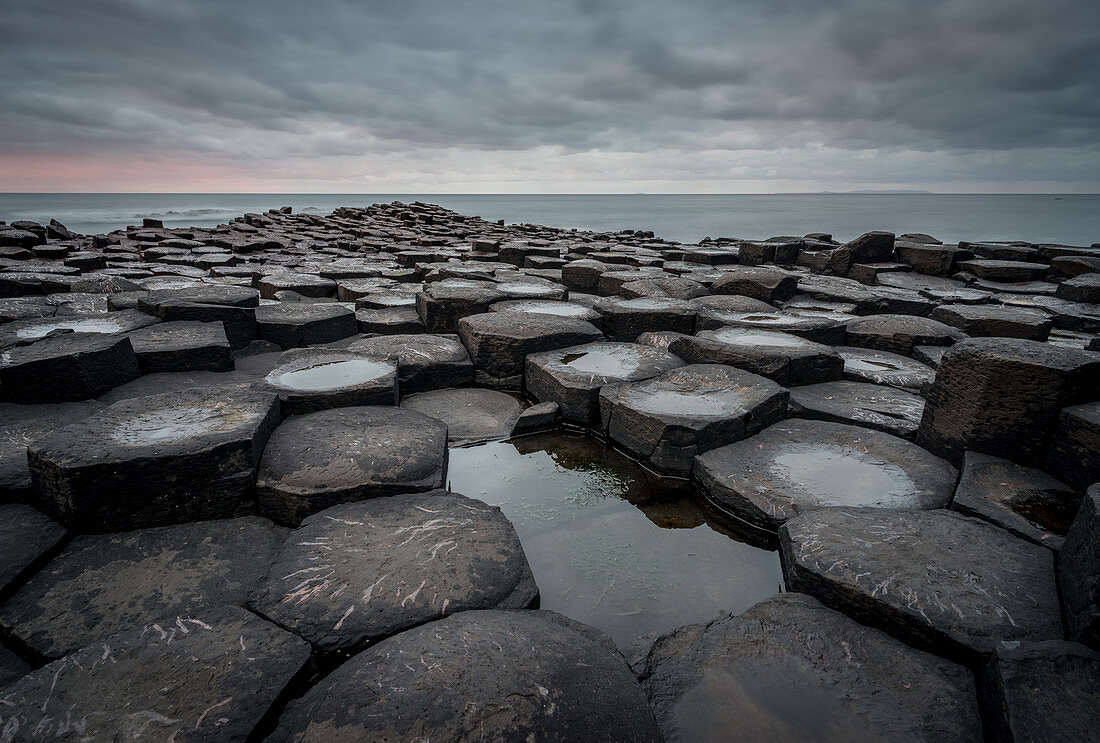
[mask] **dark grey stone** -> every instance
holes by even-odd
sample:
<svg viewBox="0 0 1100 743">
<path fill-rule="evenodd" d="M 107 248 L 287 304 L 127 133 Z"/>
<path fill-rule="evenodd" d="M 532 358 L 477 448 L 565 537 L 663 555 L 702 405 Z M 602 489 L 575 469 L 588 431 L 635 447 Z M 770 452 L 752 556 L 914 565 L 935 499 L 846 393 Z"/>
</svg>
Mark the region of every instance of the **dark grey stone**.
<svg viewBox="0 0 1100 743">
<path fill-rule="evenodd" d="M 769 267 L 738 267 L 729 270 L 727 274 L 713 283 L 710 288 L 712 294 L 728 294 L 745 296 L 771 303 L 786 301 L 795 295 L 798 289 L 798 278 L 790 273 Z"/>
<path fill-rule="evenodd" d="M 0 627 L 39 656 L 56 659 L 113 633 L 137 627 L 166 615 L 191 613 L 216 604 L 243 605 L 252 584 L 261 580 L 288 531 L 264 519 L 249 516 L 231 520 L 199 522 L 122 533 L 79 536 L 0 608 Z"/>
<path fill-rule="evenodd" d="M 1100 401 L 1090 404 L 1070 406 L 1060 411 L 1045 462 L 1045 469 L 1056 473 L 1066 482 L 1079 490 L 1085 490 L 1092 484 L 1100 481 Z"/>
<path fill-rule="evenodd" d="M 416 297 L 416 309 L 423 322 L 425 331 L 429 333 L 457 333 L 459 329 L 459 320 L 468 316 L 488 312 L 490 305 L 504 299 L 504 294 L 496 289 L 495 283 L 487 281 L 474 281 L 458 279 L 430 282 Z"/>
<path fill-rule="evenodd" d="M 63 527 L 29 506 L 21 504 L 0 504 L 0 598 L 9 594 L 21 580 L 29 576 L 49 557 L 67 535 Z"/>
<path fill-rule="evenodd" d="M 537 740 L 550 742 L 627 741 L 639 743 L 661 739 L 642 690 L 619 654 L 599 640 L 584 626 L 548 612 L 467 611 L 396 635 L 355 656 L 287 708 L 270 743 L 296 742 L 406 740 L 456 741 L 478 739 L 509 741 Z"/>
<path fill-rule="evenodd" d="M 399 386 L 402 396 L 430 390 L 470 385 L 473 381 L 474 368 L 468 352 L 456 335 L 439 335 L 419 334 L 405 335 L 378 336 L 354 341 L 347 346 L 348 350 L 397 358 Z"/>
<path fill-rule="evenodd" d="M 613 300 L 600 306 L 603 316 L 602 326 L 609 339 L 617 341 L 634 342 L 642 332 L 659 331 L 690 333 L 694 331 L 696 310 L 694 305 L 687 300 L 661 297 L 640 297 L 642 298 Z"/>
<path fill-rule="evenodd" d="M 358 330 L 355 313 L 346 307 L 335 304 L 280 303 L 272 305 L 263 305 L 255 309 L 255 315 L 259 337 L 287 349 L 336 341 L 356 334 Z"/>
<path fill-rule="evenodd" d="M 602 339 L 602 333 L 590 323 L 574 318 L 511 312 L 488 312 L 463 318 L 459 323 L 459 334 L 473 361 L 475 368 L 475 380 L 481 385 L 518 390 L 522 385 L 525 359 L 528 354 L 573 346 Z"/>
<path fill-rule="evenodd" d="M 721 363 L 735 366 L 768 378 L 782 385 L 811 384 L 839 379 L 842 369 L 842 361 L 837 353 L 829 346 L 786 332 L 728 326 L 717 329 L 700 331 L 693 340 L 673 344 L 670 350 L 681 355 L 690 363 Z"/>
<path fill-rule="evenodd" d="M 720 617 L 706 624 L 684 626 L 659 637 L 648 650 L 638 670 L 666 743 L 703 743 L 726 740 L 763 741 L 913 741 L 970 743 L 982 739 L 973 677 L 966 668 L 909 647 L 881 631 L 862 626 L 804 594 L 786 593 L 767 600 L 736 616 Z"/>
<path fill-rule="evenodd" d="M 325 348 L 291 349 L 280 356 L 278 365 L 266 375 L 260 389 L 278 394 L 284 416 L 303 414 L 338 407 L 370 405 L 396 405 L 398 401 L 398 373 L 396 360 L 375 354 Z"/>
<path fill-rule="evenodd" d="M 1053 325 L 1053 320 L 1046 312 L 1018 307 L 998 305 L 944 304 L 932 311 L 930 318 L 957 328 L 972 337 L 1002 337 L 1023 338 L 1038 341 L 1046 340 Z"/>
<path fill-rule="evenodd" d="M 163 372 L 196 371 L 228 371 L 234 368 L 232 350 L 221 322 L 174 321 L 160 323 L 128 333 L 143 374 Z"/>
<path fill-rule="evenodd" d="M 94 397 L 140 376 L 139 364 L 128 336 L 94 333 L 71 333 L 43 339 L 26 346 L 15 347 L 0 351 L 0 393 L 5 401 L 28 404 L 76 401 Z"/>
<path fill-rule="evenodd" d="M 721 330 L 727 326 L 747 330 L 782 332 L 798 336 L 814 342 L 826 345 L 842 345 L 845 338 L 845 325 L 834 318 L 786 313 L 777 311 L 765 312 L 748 311 L 744 312 L 713 309 L 700 309 L 696 319 L 696 331 Z"/>
<path fill-rule="evenodd" d="M 882 431 L 910 440 L 915 438 L 922 416 L 925 402 L 919 395 L 903 390 L 865 382 L 836 381 L 792 388 L 788 406 L 790 414 L 795 417 L 853 424 Z"/>
<path fill-rule="evenodd" d="M 887 351 L 880 351 L 845 346 L 834 349 L 844 360 L 844 378 L 851 381 L 864 382 L 890 386 L 913 391 L 920 391 L 934 380 L 936 372 L 934 368 L 920 361 Z"/>
<path fill-rule="evenodd" d="M 1058 556 L 1058 577 L 1063 603 L 1068 638 L 1088 645 L 1100 651 L 1100 483 L 1089 488 L 1083 499 Z"/>
<path fill-rule="evenodd" d="M 950 511 L 907 511 L 870 508 L 828 508 L 809 511 L 786 522 L 780 529 L 780 551 L 786 582 L 790 590 L 805 592 L 862 623 L 883 629 L 912 646 L 972 661 L 992 651 L 1001 641 L 1057 639 L 1063 634 L 1054 575 L 1054 552 L 1013 536 L 991 524 Z"/>
<path fill-rule="evenodd" d="M 941 322 L 929 318 L 906 315 L 884 314 L 860 318 L 849 322 L 846 328 L 846 345 L 881 350 L 908 356 L 912 355 L 915 346 L 930 345 L 950 345 L 966 337 L 964 333 Z"/>
<path fill-rule="evenodd" d="M 401 407 L 432 418 L 445 424 L 447 439 L 452 443 L 466 443 L 506 438 L 511 434 L 525 406 L 517 397 L 500 391 L 475 388 L 432 390 L 407 397 L 401 402 Z"/>
<path fill-rule="evenodd" d="M 80 420 L 101 409 L 101 405 L 94 400 L 70 403 L 27 405 L 0 403 L 0 457 L 0 500 L 29 500 L 33 494 L 33 486 L 27 460 L 27 446 L 58 428 Z"/>
</svg>

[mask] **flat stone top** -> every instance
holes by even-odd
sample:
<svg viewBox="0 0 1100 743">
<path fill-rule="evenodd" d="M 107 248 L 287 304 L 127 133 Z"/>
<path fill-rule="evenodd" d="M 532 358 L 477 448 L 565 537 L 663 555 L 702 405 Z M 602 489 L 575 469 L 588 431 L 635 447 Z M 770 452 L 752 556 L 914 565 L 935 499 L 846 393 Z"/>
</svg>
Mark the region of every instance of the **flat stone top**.
<svg viewBox="0 0 1100 743">
<path fill-rule="evenodd" d="M 306 642 L 242 609 L 234 607 L 213 607 L 177 616 L 165 617 L 86 647 L 29 674 L 3 691 L 4 731 L 9 740 L 91 741 L 157 740 L 244 743 L 310 655 Z"/>
<path fill-rule="evenodd" d="M 704 625 L 687 625 L 659 637 L 635 668 L 642 679 L 665 740 L 694 741 L 726 740 L 733 729 L 737 739 L 749 741 L 915 741 L 968 743 L 982 739 L 973 679 L 966 668 L 912 648 L 878 630 L 865 627 L 802 593 L 785 593 L 766 600 L 739 615 L 722 617 Z"/>
<path fill-rule="evenodd" d="M 894 314 L 878 314 L 859 318 L 848 323 L 847 328 L 849 333 L 891 335 L 900 333 L 908 335 L 937 336 L 946 336 L 962 340 L 966 336 L 955 328 L 944 323 L 925 317 L 912 315 Z"/>
<path fill-rule="evenodd" d="M 840 423 L 792 419 L 778 423 L 750 438 L 696 456 L 694 471 L 712 501 L 721 508 L 749 521 L 772 527 L 809 509 L 825 506 L 866 506 L 878 508 L 946 508 L 955 487 L 956 470 L 948 463 L 910 442 L 887 433 Z"/>
<path fill-rule="evenodd" d="M 259 303 L 259 291 L 250 287 L 227 285 L 202 285 L 193 287 L 174 289 L 153 289 L 139 299 L 139 304 L 152 308 L 165 303 L 189 303 L 214 304 L 243 307 L 256 307 Z"/>
<path fill-rule="evenodd" d="M 357 387 L 396 373 L 397 363 L 375 355 L 369 356 L 355 352 L 331 349 L 310 349 L 288 350 L 280 357 L 278 366 L 265 376 L 264 381 L 276 389 L 294 392 L 323 392 Z"/>
<path fill-rule="evenodd" d="M 543 366 L 563 384 L 570 386 L 572 382 L 587 387 L 600 386 L 615 381 L 631 381 L 648 378 L 665 371 L 685 365 L 678 357 L 665 350 L 649 345 L 634 343 L 609 341 L 586 344 L 528 355 L 528 363 Z"/>
<path fill-rule="evenodd" d="M 700 420 L 716 420 L 744 414 L 751 409 L 783 391 L 779 385 L 763 377 L 722 364 L 697 364 L 679 367 L 654 378 L 624 385 L 615 391 L 614 402 L 640 412 L 666 417 L 685 418 Z"/>
<path fill-rule="evenodd" d="M 469 361 L 469 354 L 456 335 L 410 334 L 378 336 L 357 340 L 347 346 L 348 351 L 371 352 L 398 358 L 400 365 L 413 364 L 458 362 Z"/>
<path fill-rule="evenodd" d="M 870 380 L 880 384 L 915 388 L 933 381 L 936 373 L 934 368 L 909 357 L 886 351 L 845 346 L 833 349 L 844 359 L 844 371 L 847 376 Z"/>
<path fill-rule="evenodd" d="M 57 658 L 106 636 L 170 614 L 194 612 L 213 604 L 242 605 L 253 583 L 261 579 L 288 531 L 265 519 L 251 516 L 228 520 L 206 521 L 113 534 L 77 536 L 66 548 L 0 608 L 0 626 L 45 657 Z"/>
<path fill-rule="evenodd" d="M 136 310 L 123 310 L 118 312 L 102 312 L 78 314 L 18 320 L 0 325 L 0 342 L 7 340 L 19 342 L 29 342 L 44 338 L 47 334 L 56 330 L 70 330 L 74 333 L 89 334 L 117 334 L 158 323 L 159 319 Z"/>
<path fill-rule="evenodd" d="M 998 338 L 968 338 L 957 343 L 944 355 L 941 365 L 956 362 L 968 363 L 970 358 L 978 357 L 984 360 L 992 360 L 1002 363 L 1015 363 L 1033 365 L 1065 371 L 1071 371 L 1086 366 L 1100 368 L 1100 353 L 1058 346 L 1042 342 L 1022 339 Z"/>
<path fill-rule="evenodd" d="M 777 311 L 775 307 L 761 300 L 739 295 L 711 295 L 690 300 L 690 304 L 698 309 L 708 309 L 727 312 L 745 312 L 749 313 L 760 312 L 768 313 Z"/>
<path fill-rule="evenodd" d="M 996 526 L 949 511 L 906 511 L 860 508 L 815 509 L 788 521 L 780 530 L 781 555 L 788 575 L 793 571 L 795 591 L 804 585 L 827 602 L 831 597 L 862 622 L 895 625 L 909 640 L 988 653 L 1000 640 L 1050 639 L 1062 637 L 1062 625 L 1054 575 L 1054 560 L 1052 551 L 1014 537 Z"/>
<path fill-rule="evenodd" d="M 155 324 L 132 331 L 127 334 L 136 352 L 147 350 L 159 350 L 171 347 L 185 348 L 196 344 L 229 346 L 222 322 L 180 321 L 170 321 Z"/>
<path fill-rule="evenodd" d="M 1100 401 L 1097 402 L 1088 404 L 1071 406 L 1063 409 L 1062 414 L 1071 416 L 1082 419 L 1089 422 L 1100 428 Z"/>
<path fill-rule="evenodd" d="M 567 741 L 578 740 L 657 741 L 660 737 L 641 689 L 619 654 L 599 640 L 593 630 L 549 612 L 468 611 L 403 632 L 359 653 L 287 708 L 270 742 L 360 740 L 366 727 L 372 740 L 528 740 Z"/>
<path fill-rule="evenodd" d="M 342 305 L 334 303 L 314 303 L 283 302 L 275 304 L 263 305 L 256 308 L 256 318 L 259 323 L 301 323 L 319 321 L 354 315 L 354 310 Z"/>
<path fill-rule="evenodd" d="M 616 299 L 606 304 L 605 311 L 620 312 L 670 312 L 691 313 L 695 311 L 693 305 L 686 300 L 664 297 L 639 297 L 631 299 Z"/>
<path fill-rule="evenodd" d="M 255 610 L 320 647 L 330 650 L 349 650 L 416 625 L 460 611 L 485 608 L 527 608 L 539 596 L 528 563 L 512 526 L 498 508 L 441 489 L 336 506 L 309 517 L 288 537 L 272 567 L 268 579 L 258 587 L 249 603 Z"/>
<path fill-rule="evenodd" d="M 603 334 L 592 324 L 579 318 L 516 312 L 487 312 L 464 317 L 459 322 L 462 331 L 476 336 L 498 336 L 522 339 L 531 339 L 558 333 L 570 333 L 586 335 L 596 339 Z"/>
<path fill-rule="evenodd" d="M 479 388 L 456 388 L 427 391 L 409 396 L 401 400 L 401 408 L 418 413 L 445 424 L 446 437 L 451 442 L 466 442 L 505 438 L 510 436 L 516 423 L 525 406 L 517 397 L 498 391 Z"/>
<path fill-rule="evenodd" d="M 219 389 L 199 388 L 122 400 L 78 422 L 60 429 L 40 439 L 28 448 L 38 456 L 70 466 L 94 465 L 109 461 L 122 461 L 155 455 L 205 450 L 220 443 L 251 439 L 271 415 L 277 399 L 275 395 L 223 387 Z"/>
<path fill-rule="evenodd" d="M 949 313 L 968 320 L 991 320 L 1012 321 L 1032 323 L 1041 323 L 1050 319 L 1050 314 L 1041 310 L 1003 305 L 981 304 L 944 304 L 936 308 L 935 313 Z"/>
<path fill-rule="evenodd" d="M 576 317 L 588 320 L 599 317 L 600 313 L 586 306 L 567 301 L 547 300 L 509 300 L 496 303 L 491 306 L 490 310 L 496 312 L 506 311 L 567 317 Z"/>
<path fill-rule="evenodd" d="M 704 330 L 697 333 L 696 337 L 734 346 L 744 346 L 754 348 L 761 347 L 794 351 L 815 351 L 821 353 L 828 353 L 831 347 L 787 333 L 776 331 L 748 329 L 735 327 L 728 327 L 715 330 Z"/>
</svg>

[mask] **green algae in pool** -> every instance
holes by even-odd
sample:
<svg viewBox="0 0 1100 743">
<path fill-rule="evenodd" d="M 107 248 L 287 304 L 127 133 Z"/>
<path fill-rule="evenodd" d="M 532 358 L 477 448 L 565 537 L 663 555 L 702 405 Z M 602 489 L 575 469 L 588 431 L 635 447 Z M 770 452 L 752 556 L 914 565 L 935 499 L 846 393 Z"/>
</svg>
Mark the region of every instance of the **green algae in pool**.
<svg viewBox="0 0 1100 743">
<path fill-rule="evenodd" d="M 778 553 L 746 544 L 713 528 L 684 487 L 675 488 L 593 437 L 579 434 L 546 434 L 449 450 L 449 489 L 500 507 L 516 528 L 541 593 L 541 606 L 604 630 L 624 649 L 636 636 L 712 619 L 723 613 L 738 613 L 783 589 Z"/>
</svg>

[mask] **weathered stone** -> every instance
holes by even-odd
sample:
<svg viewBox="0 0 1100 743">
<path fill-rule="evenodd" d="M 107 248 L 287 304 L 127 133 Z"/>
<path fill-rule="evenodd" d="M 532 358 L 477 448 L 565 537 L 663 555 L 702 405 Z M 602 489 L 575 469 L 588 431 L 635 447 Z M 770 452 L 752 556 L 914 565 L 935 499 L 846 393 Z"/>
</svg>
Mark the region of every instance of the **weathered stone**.
<svg viewBox="0 0 1100 743">
<path fill-rule="evenodd" d="M 143 374 L 163 372 L 198 371 L 227 371 L 234 368 L 232 350 L 221 322 L 174 321 L 160 323 L 133 331 L 128 334 Z"/>
<path fill-rule="evenodd" d="M 696 320 L 696 329 L 701 332 L 707 330 L 720 330 L 728 326 L 748 330 L 782 332 L 798 336 L 825 345 L 841 345 L 845 340 L 845 324 L 829 317 L 818 317 L 779 312 L 738 312 L 709 309 L 699 310 Z"/>
<path fill-rule="evenodd" d="M 160 316 L 159 308 L 164 305 L 191 304 L 207 304 L 247 308 L 256 308 L 259 304 L 259 293 L 254 289 L 247 287 L 224 285 L 206 284 L 192 287 L 177 289 L 164 289 L 149 291 L 138 300 L 139 308 L 148 313 Z"/>
<path fill-rule="evenodd" d="M 770 303 L 786 301 L 795 295 L 798 289 L 798 277 L 774 268 L 760 267 L 739 267 L 730 271 L 711 285 L 711 293 L 716 294 L 728 294 L 745 296 Z"/>
<path fill-rule="evenodd" d="M 17 655 L 6 647 L 0 646 L 0 688 L 6 687 L 19 679 L 33 669 L 22 659 Z"/>
<path fill-rule="evenodd" d="M 406 398 L 401 403 L 402 408 L 408 409 L 445 423 L 448 441 L 465 443 L 505 438 L 510 435 L 524 408 L 523 403 L 515 397 L 504 392 L 486 389 L 467 388 L 435 390 L 419 393 Z"/>
<path fill-rule="evenodd" d="M 508 300 L 492 304 L 489 309 L 494 312 L 516 312 L 566 317 L 570 317 L 587 321 L 599 328 L 602 322 L 602 314 L 593 308 L 571 302 L 547 300 Z"/>
<path fill-rule="evenodd" d="M 641 298 L 617 300 L 609 302 L 601 307 L 603 314 L 603 328 L 610 340 L 632 342 L 643 332 L 664 331 L 691 333 L 694 329 L 696 311 L 693 305 L 686 300 L 656 297 L 645 297 Z"/>
<path fill-rule="evenodd" d="M 1100 654 L 1073 643 L 1056 641 L 1007 643 L 997 647 L 993 656 L 979 674 L 980 701 L 987 727 L 987 739 L 1012 743 L 1027 741 L 1043 741 L 1049 743 L 1075 743 L 1095 738 L 1100 727 L 1100 689 L 1095 681 L 1100 677 Z"/>
<path fill-rule="evenodd" d="M 259 337 L 287 349 L 332 342 L 354 335 L 358 332 L 355 313 L 346 307 L 335 304 L 280 303 L 261 306 L 255 310 L 255 314 Z"/>
<path fill-rule="evenodd" d="M 192 613 L 166 617 L 86 647 L 25 676 L 3 692 L 2 718 L 6 736 L 17 741 L 115 741 L 153 738 L 183 743 L 190 740 L 241 743 L 251 738 L 311 656 L 306 642 L 242 609 L 234 607 L 205 607 Z"/>
<path fill-rule="evenodd" d="M 399 386 L 402 396 L 430 390 L 469 385 L 473 382 L 474 368 L 468 352 L 457 336 L 421 334 L 382 336 L 357 340 L 347 346 L 347 350 L 373 355 L 387 356 L 398 360 Z"/>
<path fill-rule="evenodd" d="M 788 333 L 728 326 L 719 329 L 700 331 L 695 338 L 674 344 L 673 352 L 679 352 L 688 363 L 721 363 L 735 366 L 768 378 L 782 385 L 796 385 L 835 380 L 840 377 L 843 363 L 838 354 L 828 346 Z"/>
<path fill-rule="evenodd" d="M 117 335 L 94 333 L 71 333 L 43 339 L 29 345 L 0 350 L 0 393 L 6 401 L 21 403 L 41 403 L 75 401 L 97 396 L 140 375 L 139 365 L 129 338 Z"/>
<path fill-rule="evenodd" d="M 277 366 L 264 377 L 263 390 L 278 393 L 283 416 L 303 414 L 339 407 L 370 405 L 396 405 L 398 401 L 398 374 L 396 361 L 387 357 L 344 350 L 312 348 L 290 350 L 281 355 Z"/>
<path fill-rule="evenodd" d="M 6 597 L 22 580 L 30 575 L 51 556 L 67 534 L 64 528 L 29 506 L 20 504 L 0 504 L 0 597 Z"/>
<path fill-rule="evenodd" d="M 251 585 L 262 579 L 287 531 L 264 519 L 249 516 L 232 520 L 199 522 L 122 533 L 78 536 L 0 609 L 0 627 L 42 658 L 57 658 L 118 632 L 170 615 L 191 613 L 216 604 L 243 605 Z"/>
<path fill-rule="evenodd" d="M 927 401 L 917 443 L 958 463 L 967 449 L 1009 458 L 1024 464 L 1041 462 L 1060 409 L 1100 389 L 1100 355 L 1027 340 L 986 338 L 966 340 L 955 345 L 942 359 L 935 382 L 927 390 Z"/>
<path fill-rule="evenodd" d="M 0 418 L 3 422 L 0 432 L 0 500 L 27 500 L 32 497 L 33 487 L 27 461 L 27 446 L 56 429 L 82 419 L 101 409 L 101 405 L 94 401 L 68 403 L 31 405 L 0 404 Z"/>
<path fill-rule="evenodd" d="M 860 318 L 849 322 L 846 329 L 846 345 L 881 350 L 908 356 L 912 354 L 914 347 L 920 345 L 950 345 L 966 337 L 964 333 L 941 322 L 928 318 L 906 315 L 883 314 Z"/>
<path fill-rule="evenodd" d="M 381 496 L 435 489 L 443 486 L 446 458 L 446 425 L 413 411 L 384 407 L 344 407 L 292 417 L 274 431 L 263 454 L 256 485 L 259 513 L 282 523 L 296 525 L 307 516 L 337 504 Z"/>
<path fill-rule="evenodd" d="M 1058 556 L 1058 580 L 1062 598 L 1068 638 L 1100 650 L 1100 483 L 1089 488 L 1083 499 Z"/>
<path fill-rule="evenodd" d="M 646 297 L 657 297 L 687 300 L 708 295 L 709 291 L 702 283 L 683 277 L 662 277 L 626 282 L 620 288 L 619 295 L 626 299 L 632 299 Z"/>
<path fill-rule="evenodd" d="M 896 436 L 859 427 L 824 421 L 789 420 L 777 424 L 748 439 L 701 454 L 694 462 L 693 477 L 709 501 L 723 512 L 743 521 L 773 530 L 787 520 L 813 508 L 833 506 L 862 506 L 889 509 L 930 509 L 947 507 L 954 489 L 956 472 L 947 462 Z"/>
<path fill-rule="evenodd" d="M 398 334 L 420 333 L 424 331 L 424 324 L 414 307 L 391 307 L 382 309 L 362 309 L 356 310 L 355 315 L 358 331 L 362 333 L 374 333 L 387 335 Z"/>
<path fill-rule="evenodd" d="M 704 625 L 689 625 L 660 636 L 646 653 L 639 672 L 665 741 L 763 740 L 800 742 L 810 740 L 843 742 L 873 740 L 971 743 L 982 738 L 973 678 L 966 668 L 911 648 L 880 631 L 863 626 L 803 594 L 787 593 L 768 599 L 738 616 L 721 617 Z"/>
<path fill-rule="evenodd" d="M 693 456 L 749 436 L 785 417 L 788 392 L 770 380 L 729 366 L 714 364 L 699 364 L 679 367 L 647 380 L 604 386 L 600 392 L 602 426 L 612 440 L 628 452 L 646 460 L 662 473 L 685 476 L 691 473 Z"/>
<path fill-rule="evenodd" d="M 67 331 L 84 334 L 119 334 L 154 324 L 159 321 L 137 310 L 127 310 L 119 312 L 101 312 L 19 320 L 0 326 L 0 347 L 27 343 L 39 340 L 56 331 Z"/>
<path fill-rule="evenodd" d="M 1045 462 L 1046 471 L 1058 473 L 1059 477 L 1082 492 L 1092 484 L 1100 481 L 1100 402 L 1068 407 L 1060 411 Z"/>
<path fill-rule="evenodd" d="M 528 407 L 521 413 L 515 424 L 511 433 L 512 436 L 522 436 L 534 433 L 549 431 L 557 428 L 562 421 L 561 408 L 557 402 L 543 402 Z"/>
<path fill-rule="evenodd" d="M 837 381 L 792 388 L 789 404 L 790 414 L 795 417 L 849 423 L 883 431 L 910 440 L 915 438 L 921 419 L 925 403 L 924 399 L 914 393 L 870 383 L 847 381 Z"/>
<path fill-rule="evenodd" d="M 974 259 L 960 262 L 958 266 L 960 270 L 966 271 L 982 279 L 993 282 L 1019 282 L 1041 280 L 1046 274 L 1049 268 L 1046 264 L 1023 261 Z"/>
<path fill-rule="evenodd" d="M 600 421 L 599 410 L 599 389 L 610 383 L 640 381 L 684 365 L 683 361 L 671 353 L 648 345 L 616 342 L 598 342 L 589 344 L 528 355 L 526 362 L 525 384 L 528 394 L 541 402 L 554 401 L 560 406 L 563 418 L 566 422 L 582 425 L 598 425 Z"/>
<path fill-rule="evenodd" d="M 1071 278 L 1061 283 L 1056 291 L 1056 296 L 1069 301 L 1087 303 L 1100 304 L 1100 273 L 1090 273 Z"/>
<path fill-rule="evenodd" d="M 82 531 L 103 532 L 238 515 L 250 502 L 255 473 L 263 447 L 280 416 L 275 395 L 200 389 L 123 400 L 83 420 L 53 432 L 28 446 L 28 459 L 34 483 L 41 493 L 43 508 L 71 528 Z"/>
<path fill-rule="evenodd" d="M 780 552 L 788 588 L 805 592 L 862 623 L 882 629 L 916 647 L 951 656 L 972 660 L 993 650 L 1002 641 L 1056 639 L 1063 635 L 1054 578 L 1053 551 L 1014 537 L 996 526 L 948 510 L 914 511 L 859 508 L 830 508 L 810 511 L 786 522 L 780 529 Z"/>
<path fill-rule="evenodd" d="M 587 343 L 600 339 L 603 335 L 591 323 L 575 318 L 508 312 L 489 312 L 463 318 L 459 324 L 459 334 L 474 363 L 476 380 L 483 385 L 501 388 L 518 389 L 522 386 L 525 359 L 528 354 Z"/>
<path fill-rule="evenodd" d="M 315 275 L 298 273 L 274 273 L 269 274 L 258 280 L 257 285 L 261 297 L 269 299 L 274 298 L 278 292 L 290 290 L 304 297 L 320 298 L 336 296 L 337 286 L 335 281 Z"/>
<path fill-rule="evenodd" d="M 849 381 L 865 382 L 896 387 L 903 389 L 919 391 L 934 380 L 936 373 L 935 369 L 919 361 L 895 353 L 845 346 L 834 349 L 844 361 L 843 377 Z"/>
<path fill-rule="evenodd" d="M 274 562 L 267 580 L 257 587 L 249 603 L 254 610 L 326 651 L 353 651 L 372 641 L 451 614 L 472 609 L 524 609 L 538 603 L 538 591 L 515 530 L 498 508 L 442 490 L 335 506 L 310 517 L 290 535 Z"/>
<path fill-rule="evenodd" d="M 1042 341 L 1046 340 L 1053 325 L 1053 321 L 1047 313 L 1036 310 L 992 305 L 948 304 L 935 308 L 930 317 L 935 320 L 957 328 L 972 337 L 1008 337 Z"/>
<path fill-rule="evenodd" d="M 951 246 L 916 245 L 899 243 L 896 247 L 896 252 L 899 260 L 911 266 L 914 270 L 923 274 L 939 276 L 948 276 L 954 272 L 956 259 L 959 253 L 958 249 Z"/>
<path fill-rule="evenodd" d="M 621 657 L 596 631 L 549 612 L 509 611 L 468 611 L 398 634 L 358 654 L 289 706 L 270 739 L 272 743 L 336 741 L 417 740 L 457 741 L 478 738 L 507 741 L 659 741 L 659 733 L 642 691 Z"/>
<path fill-rule="evenodd" d="M 425 331 L 429 333 L 456 333 L 459 329 L 459 321 L 464 317 L 488 312 L 490 305 L 504 299 L 504 294 L 497 290 L 494 282 L 482 281 L 471 281 L 458 279 L 432 282 L 426 286 L 423 291 L 416 296 L 416 309 L 424 324 Z"/>
<path fill-rule="evenodd" d="M 981 518 L 1005 529 L 1016 536 L 1057 550 L 1062 547 L 1063 537 L 1069 529 L 1081 500 L 1080 495 L 1058 480 L 1039 470 L 1018 465 L 1008 460 L 975 452 L 966 452 L 960 480 L 952 504 L 953 509 L 970 516 Z"/>
</svg>

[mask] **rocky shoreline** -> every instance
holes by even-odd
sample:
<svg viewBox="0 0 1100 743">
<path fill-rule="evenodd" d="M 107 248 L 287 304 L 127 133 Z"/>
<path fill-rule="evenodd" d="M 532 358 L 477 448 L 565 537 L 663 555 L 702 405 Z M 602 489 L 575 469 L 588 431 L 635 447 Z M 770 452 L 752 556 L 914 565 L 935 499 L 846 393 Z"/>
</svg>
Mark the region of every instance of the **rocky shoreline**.
<svg viewBox="0 0 1100 743">
<path fill-rule="evenodd" d="M 1098 740 L 1100 725 L 1100 248 L 988 241 L 945 245 L 928 235 L 871 232 L 842 245 L 825 234 L 675 244 L 640 230 L 600 233 L 490 222 L 427 204 L 394 202 L 316 216 L 275 209 L 214 228 L 165 228 L 155 220 L 107 235 L 75 235 L 58 222 L 0 224 L 0 740 L 344 741 L 405 740 L 705 741 L 710 740 Z M 625 657 L 603 632 L 539 607 L 539 590 L 516 530 L 499 508 L 447 489 L 448 447 L 563 428 L 587 430 L 664 476 L 691 482 L 692 495 L 731 526 L 778 547 L 787 590 L 747 610 L 637 639 Z M 715 564 L 713 580 L 736 580 Z"/>
</svg>

